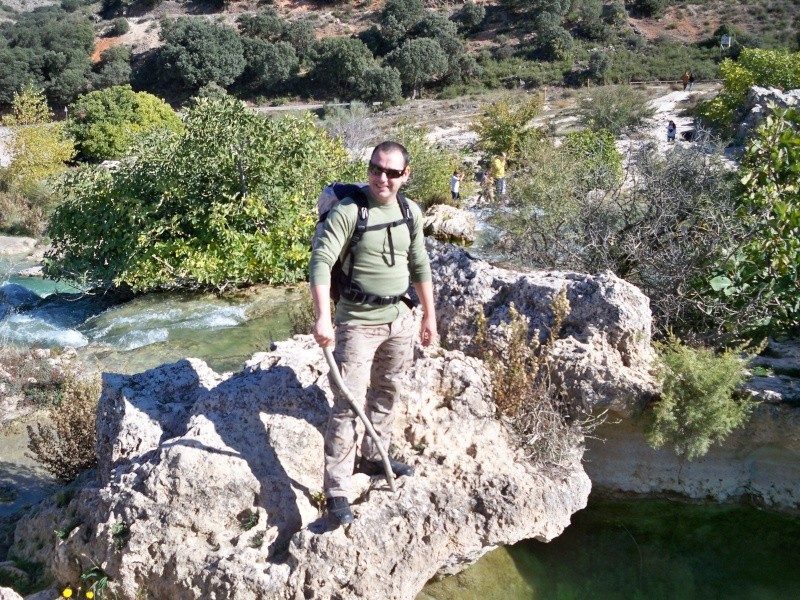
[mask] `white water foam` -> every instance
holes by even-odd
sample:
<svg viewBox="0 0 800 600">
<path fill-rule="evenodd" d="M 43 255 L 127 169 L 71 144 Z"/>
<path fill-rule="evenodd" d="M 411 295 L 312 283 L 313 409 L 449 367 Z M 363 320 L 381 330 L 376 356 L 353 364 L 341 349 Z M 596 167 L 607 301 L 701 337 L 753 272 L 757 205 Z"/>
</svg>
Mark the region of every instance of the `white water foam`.
<svg viewBox="0 0 800 600">
<path fill-rule="evenodd" d="M 0 338 L 15 344 L 23 344 L 28 346 L 57 347 L 85 347 L 89 342 L 85 335 L 74 329 L 60 329 L 42 320 L 25 315 L 13 314 L 0 323 Z"/>
</svg>

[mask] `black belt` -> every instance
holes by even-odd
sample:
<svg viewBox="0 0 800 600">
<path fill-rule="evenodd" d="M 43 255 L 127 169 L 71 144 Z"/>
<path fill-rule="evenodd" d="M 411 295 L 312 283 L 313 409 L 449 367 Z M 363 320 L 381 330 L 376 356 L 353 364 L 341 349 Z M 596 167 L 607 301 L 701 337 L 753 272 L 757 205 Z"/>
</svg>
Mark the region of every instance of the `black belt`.
<svg viewBox="0 0 800 600">
<path fill-rule="evenodd" d="M 379 296 L 351 290 L 341 292 L 341 297 L 353 302 L 359 303 L 376 304 L 382 306 L 392 305 L 404 300 L 404 295 L 390 296 Z"/>
</svg>

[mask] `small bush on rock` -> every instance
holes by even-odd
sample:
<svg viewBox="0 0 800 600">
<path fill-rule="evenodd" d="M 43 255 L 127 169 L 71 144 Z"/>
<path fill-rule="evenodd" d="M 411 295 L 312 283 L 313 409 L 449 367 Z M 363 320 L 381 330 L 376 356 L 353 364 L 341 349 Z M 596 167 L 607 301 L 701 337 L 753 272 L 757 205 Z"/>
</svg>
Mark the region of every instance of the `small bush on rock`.
<svg viewBox="0 0 800 600">
<path fill-rule="evenodd" d="M 517 436 L 519 443 L 534 462 L 559 466 L 567 463 L 572 450 L 580 441 L 582 428 L 586 423 L 571 419 L 556 387 L 551 383 L 548 356 L 564 320 L 571 310 L 564 290 L 560 291 L 553 300 L 552 307 L 554 317 L 550 332 L 543 344 L 540 340 L 540 331 L 536 330 L 529 334 L 529 320 L 511 305 L 509 321 L 490 330 L 482 310 L 477 317 L 477 334 L 475 340 L 479 358 L 485 361 L 492 376 L 493 396 L 499 415 L 507 420 Z"/>
<path fill-rule="evenodd" d="M 51 405 L 48 410 L 53 425 L 38 424 L 35 430 L 32 426 L 27 427 L 30 440 L 28 446 L 33 458 L 43 465 L 47 471 L 63 482 L 72 481 L 83 471 L 95 465 L 96 461 L 95 447 L 96 437 L 96 408 L 101 389 L 99 375 L 84 379 L 73 373 L 68 373 L 63 384 L 61 402 L 57 405 Z"/>
<path fill-rule="evenodd" d="M 661 399 L 652 407 L 646 429 L 648 443 L 655 448 L 670 445 L 679 457 L 691 460 L 705 455 L 712 444 L 721 442 L 735 429 L 744 423 L 757 402 L 735 392 L 745 378 L 745 361 L 740 355 L 741 349 L 730 350 L 720 354 L 705 348 L 692 348 L 683 344 L 677 338 L 669 338 L 666 342 L 656 345 L 660 356 L 658 379 L 663 388 Z"/>
</svg>

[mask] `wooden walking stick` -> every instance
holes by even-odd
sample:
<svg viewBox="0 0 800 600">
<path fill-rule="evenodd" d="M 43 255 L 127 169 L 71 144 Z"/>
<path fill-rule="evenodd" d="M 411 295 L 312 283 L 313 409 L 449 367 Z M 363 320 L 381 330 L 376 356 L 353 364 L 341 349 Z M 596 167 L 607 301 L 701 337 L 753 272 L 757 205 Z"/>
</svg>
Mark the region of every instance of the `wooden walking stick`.
<svg viewBox="0 0 800 600">
<path fill-rule="evenodd" d="M 392 492 L 396 494 L 396 488 L 394 480 L 394 475 L 392 471 L 388 456 L 372 424 L 366 416 L 361 407 L 344 384 L 341 377 L 330 347 L 323 347 L 323 353 L 330 368 L 330 372 L 335 383 L 351 406 L 363 423 L 367 433 L 375 444 L 380 454 L 384 467 L 386 479 Z"/>
</svg>

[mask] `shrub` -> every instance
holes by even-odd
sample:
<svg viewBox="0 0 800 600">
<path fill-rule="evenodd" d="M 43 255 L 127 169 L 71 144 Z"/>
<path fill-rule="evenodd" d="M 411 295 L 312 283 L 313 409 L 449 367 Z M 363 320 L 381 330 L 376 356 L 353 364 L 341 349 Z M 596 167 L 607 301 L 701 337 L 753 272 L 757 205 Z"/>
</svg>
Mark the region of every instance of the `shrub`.
<svg viewBox="0 0 800 600">
<path fill-rule="evenodd" d="M 638 16 L 649 17 L 655 17 L 662 14 L 669 3 L 669 0 L 634 0 L 632 4 L 633 10 Z"/>
<path fill-rule="evenodd" d="M 459 23 L 459 29 L 465 32 L 469 32 L 475 30 L 483 21 L 486 15 L 486 8 L 481 4 L 477 4 L 471 0 L 466 1 L 459 12 L 453 18 Z"/>
<path fill-rule="evenodd" d="M 62 369 L 56 367 L 49 359 L 49 354 L 48 350 L 32 349 L 22 349 L 0 343 L 0 371 L 4 373 L 2 381 L 7 395 L 21 397 L 23 405 L 41 407 L 47 407 L 59 404 L 63 398 L 63 390 L 65 379 L 65 374 Z"/>
<path fill-rule="evenodd" d="M 739 349 L 717 354 L 708 349 L 688 347 L 675 338 L 669 338 L 666 342 L 656 345 L 659 352 L 658 380 L 662 387 L 661 399 L 652 407 L 646 427 L 647 440 L 652 447 L 671 446 L 679 457 L 691 460 L 705 455 L 712 444 L 721 442 L 735 429 L 744 423 L 757 402 L 735 392 L 745 378 L 745 361 L 740 355 Z"/>
<path fill-rule="evenodd" d="M 64 482 L 70 482 L 83 471 L 92 467 L 96 464 L 95 446 L 96 442 L 96 408 L 101 389 L 100 379 L 98 375 L 87 378 L 82 378 L 70 372 L 65 378 L 62 390 L 62 399 L 58 405 L 51 405 L 48 411 L 53 424 L 47 425 L 38 423 L 36 429 L 27 425 L 29 440 L 28 447 L 34 459 L 58 479 Z"/>
<path fill-rule="evenodd" d="M 426 130 L 409 124 L 402 124 L 394 131 L 394 138 L 407 148 L 409 155 L 409 163 L 411 167 L 411 175 L 404 190 L 405 194 L 419 203 L 424 208 L 433 204 L 441 197 L 450 198 L 449 188 L 450 179 L 455 168 L 462 162 L 457 154 L 438 149 L 429 144 L 425 138 Z"/>
<path fill-rule="evenodd" d="M 229 85 L 244 71 L 245 63 L 240 36 L 235 29 L 200 18 L 188 18 L 182 17 L 175 20 L 163 21 L 160 36 L 163 43 L 161 55 L 166 75 L 192 89 L 198 89 L 212 81 L 224 87 Z"/>
<path fill-rule="evenodd" d="M 746 147 L 739 170 L 738 213 L 747 231 L 718 264 L 714 277 L 708 284 L 721 303 L 720 312 L 733 331 L 743 333 L 758 331 L 780 331 L 800 327 L 800 294 L 798 288 L 800 277 L 800 193 L 798 189 L 798 166 L 800 162 L 800 110 L 778 110 L 766 118 Z"/>
<path fill-rule="evenodd" d="M 529 126 L 531 120 L 539 114 L 542 108 L 542 99 L 538 96 L 529 96 L 507 96 L 489 106 L 485 113 L 472 123 L 472 128 L 478 135 L 478 147 L 489 155 L 498 155 L 504 152 L 512 159 L 526 141 L 532 137 L 536 137 L 536 131 Z"/>
<path fill-rule="evenodd" d="M 730 124 L 736 111 L 743 101 L 748 90 L 755 85 L 763 87 L 781 87 L 787 90 L 800 88 L 800 52 L 790 53 L 784 50 L 764 50 L 745 48 L 736 62 L 726 58 L 721 64 L 720 71 L 724 80 L 723 87 L 718 96 L 700 110 L 701 116 L 716 125 L 724 128 Z"/>
<path fill-rule="evenodd" d="M 45 269 L 49 276 L 59 278 L 84 277 L 91 286 L 128 285 L 136 291 L 176 288 L 220 290 L 260 281 L 275 284 L 306 280 L 311 237 L 316 221 L 316 199 L 322 186 L 334 180 L 357 180 L 345 150 L 317 128 L 311 115 L 273 119 L 256 114 L 232 97 L 217 99 L 200 98 L 187 112 L 182 132 L 159 130 L 141 139 L 133 149 L 134 158 L 122 162 L 115 171 L 88 167 L 66 175 L 58 187 L 64 201 L 53 214 L 49 231 L 52 242 Z"/>
<path fill-rule="evenodd" d="M 675 149 L 663 156 L 646 146 L 631 158 L 637 166 L 637 175 L 627 187 L 620 184 L 604 189 L 609 183 L 608 170 L 587 168 L 591 162 L 581 156 L 585 150 L 564 144 L 556 149 L 549 140 L 526 144 L 516 162 L 518 166 L 509 182 L 509 209 L 496 211 L 489 220 L 499 231 L 494 248 L 527 267 L 567 269 L 588 272 L 608 270 L 640 287 L 650 298 L 656 329 L 662 331 L 672 328 L 689 331 L 710 327 L 705 314 L 710 310 L 709 302 L 693 289 L 697 281 L 707 285 L 710 269 L 721 253 L 736 245 L 743 232 L 740 219 L 736 218 L 731 177 L 720 161 L 721 151 L 710 144 L 689 149 Z"/>
<path fill-rule="evenodd" d="M 568 464 L 574 449 L 582 440 L 581 424 L 576 421 L 570 422 L 568 407 L 560 400 L 557 388 L 551 384 L 548 361 L 550 351 L 570 310 L 565 290 L 561 290 L 553 300 L 554 321 L 543 344 L 540 340 L 540 331 L 529 332 L 529 320 L 512 305 L 509 310 L 509 321 L 490 328 L 482 310 L 478 313 L 476 321 L 477 331 L 475 339 L 476 356 L 485 362 L 492 378 L 492 395 L 497 408 L 498 417 L 504 419 L 516 436 L 517 441 L 534 463 L 560 466 Z"/>
<path fill-rule="evenodd" d="M 594 129 L 606 129 L 616 136 L 640 126 L 647 119 L 653 116 L 655 111 L 645 93 L 627 86 L 610 86 L 601 88 L 595 88 L 581 99 L 579 103 L 579 109 L 586 125 Z"/>
<path fill-rule="evenodd" d="M 98 161 L 120 158 L 126 156 L 137 137 L 155 129 L 167 129 L 171 131 L 179 131 L 182 126 L 179 118 L 170 106 L 154 95 L 144 92 L 134 92 L 129 85 L 112 87 L 87 94 L 79 98 L 71 107 L 72 118 L 68 126 L 81 154 L 88 159 Z"/>
<path fill-rule="evenodd" d="M 246 67 L 240 79 L 252 89 L 264 92 L 272 91 L 288 81 L 296 75 L 299 69 L 299 62 L 293 47 L 286 42 L 271 43 L 260 39 L 243 38 L 243 42 Z"/>
<path fill-rule="evenodd" d="M 117 18 L 112 21 L 111 26 L 109 30 L 109 35 L 114 36 L 122 36 L 130 31 L 130 26 L 128 21 L 124 18 Z"/>
</svg>

